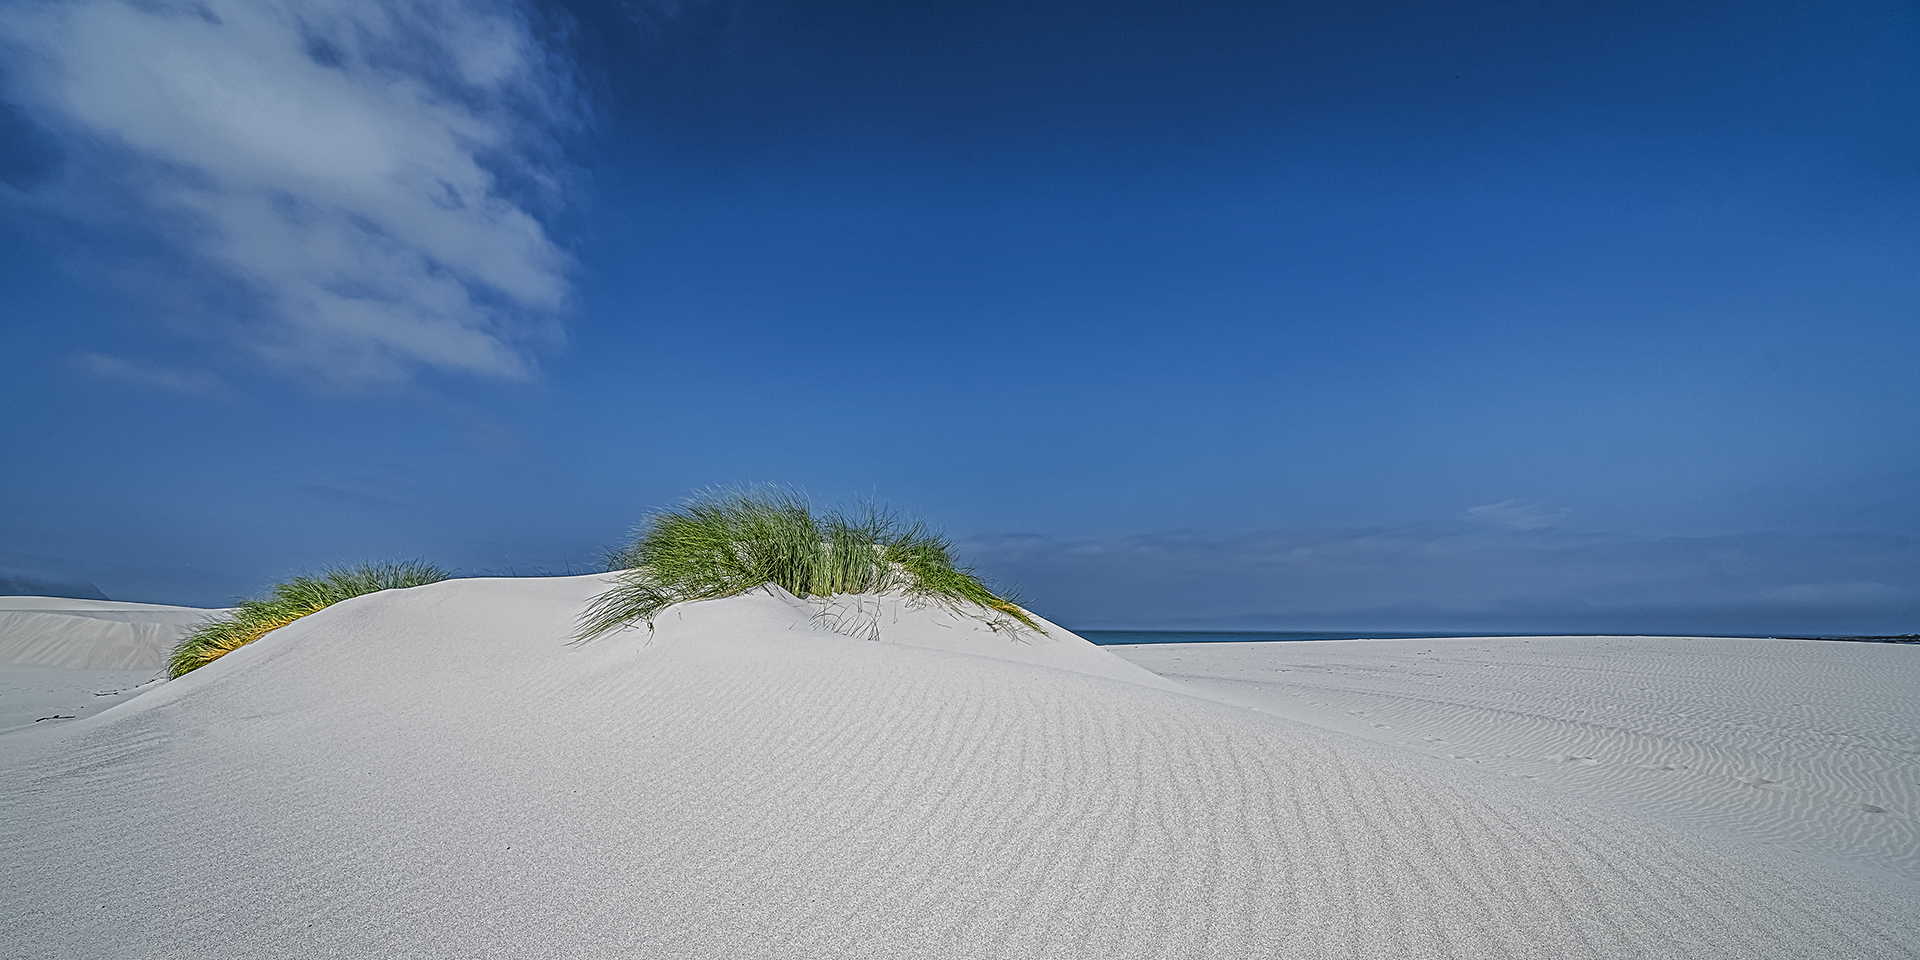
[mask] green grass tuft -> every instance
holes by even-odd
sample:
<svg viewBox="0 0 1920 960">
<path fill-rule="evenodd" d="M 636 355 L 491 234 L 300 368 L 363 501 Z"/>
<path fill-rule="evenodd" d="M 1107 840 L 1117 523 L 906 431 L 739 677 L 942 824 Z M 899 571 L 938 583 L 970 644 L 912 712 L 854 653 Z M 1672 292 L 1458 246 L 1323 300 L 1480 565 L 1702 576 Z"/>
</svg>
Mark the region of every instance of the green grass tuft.
<svg viewBox="0 0 1920 960">
<path fill-rule="evenodd" d="M 267 634 L 271 631 L 342 600 L 382 590 L 418 586 L 448 579 L 449 573 L 422 561 L 400 561 L 328 569 L 315 576 L 302 576 L 274 586 L 266 596 L 242 601 L 234 611 L 209 620 L 184 637 L 172 653 L 168 675 L 175 679 Z"/>
<path fill-rule="evenodd" d="M 597 598 L 582 616 L 577 637 L 583 641 L 635 622 L 651 623 L 660 611 L 676 603 L 736 596 L 771 582 L 800 597 L 899 591 L 949 605 L 973 605 L 1043 633 L 1038 623 L 1012 600 L 995 594 L 969 570 L 955 564 L 951 542 L 919 523 L 904 523 L 891 513 L 870 505 L 849 513 L 831 512 L 815 517 L 803 497 L 781 488 L 747 488 L 707 492 L 641 522 L 634 541 L 608 558 L 610 567 L 620 571 L 615 588 Z"/>
</svg>

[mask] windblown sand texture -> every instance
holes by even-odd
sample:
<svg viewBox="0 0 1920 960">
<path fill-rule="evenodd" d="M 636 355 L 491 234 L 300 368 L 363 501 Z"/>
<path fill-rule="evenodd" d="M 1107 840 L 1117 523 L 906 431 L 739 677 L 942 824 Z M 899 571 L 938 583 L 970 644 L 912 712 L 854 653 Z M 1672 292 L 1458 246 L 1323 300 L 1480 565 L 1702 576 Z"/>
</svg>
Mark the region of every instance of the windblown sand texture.
<svg viewBox="0 0 1920 960">
<path fill-rule="evenodd" d="M 152 604 L 37 597 L 0 597 L 0 665 L 85 670 L 163 670 L 174 647 L 196 624 L 224 611 Z"/>
<path fill-rule="evenodd" d="M 1757 639 L 1641 637 L 1535 637 L 1139 645 L 1107 649 L 1198 690 L 1305 722 L 1561 789 L 1564 803 L 1602 799 L 1646 815 L 1920 880 L 1920 646 Z"/>
<path fill-rule="evenodd" d="M 829 609 L 770 592 L 677 607 L 658 624 L 571 647 L 562 642 L 601 577 L 455 581 L 347 600 L 95 718 L 1 737 L 0 948 L 22 957 L 1659 957 L 1906 957 L 1920 955 L 1920 900 L 1913 885 L 1577 802 L 1535 785 L 1189 694 L 1064 632 L 1013 640 L 977 621 L 876 597 Z"/>
</svg>

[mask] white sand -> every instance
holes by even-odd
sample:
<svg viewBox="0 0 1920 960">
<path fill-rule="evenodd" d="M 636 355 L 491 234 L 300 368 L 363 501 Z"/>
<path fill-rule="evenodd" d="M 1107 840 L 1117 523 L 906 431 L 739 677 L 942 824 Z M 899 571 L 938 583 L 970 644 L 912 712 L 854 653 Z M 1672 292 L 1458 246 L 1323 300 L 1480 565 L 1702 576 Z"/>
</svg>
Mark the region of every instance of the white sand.
<svg viewBox="0 0 1920 960">
<path fill-rule="evenodd" d="M 1885 644 L 1713 638 L 1611 637 L 1537 637 L 1153 645 L 1106 648 L 1191 687 L 1283 716 L 1554 787 L 1576 802 L 1602 800 L 1651 816 L 1920 881 L 1920 647 Z"/>
<path fill-rule="evenodd" d="M 166 679 L 162 670 L 86 670 L 0 665 L 0 736 L 19 729 L 44 725 L 57 725 L 98 714 L 126 699 L 150 691 Z"/>
<path fill-rule="evenodd" d="M 178 606 L 59 598 L 0 596 L 0 735 L 23 727 L 57 725 L 99 713 L 128 697 L 146 691 L 162 678 L 172 648 L 195 624 L 224 611 Z"/>
<path fill-rule="evenodd" d="M 158 670 L 164 668 L 172 648 L 195 624 L 224 611 L 189 607 L 109 601 L 0 596 L 0 665 L 86 670 Z"/>
<path fill-rule="evenodd" d="M 882 643 L 826 632 L 818 609 L 770 593 L 684 607 L 664 618 L 656 635 L 634 630 L 573 648 L 560 643 L 598 578 L 455 581 L 350 600 L 91 719 L 0 735 L 0 952 L 23 957 L 1785 957 L 1920 957 L 1920 894 L 1913 885 L 1566 798 L 1535 784 L 1179 692 L 1063 632 L 1025 645 L 954 618 L 895 608 L 878 614 Z"/>
</svg>

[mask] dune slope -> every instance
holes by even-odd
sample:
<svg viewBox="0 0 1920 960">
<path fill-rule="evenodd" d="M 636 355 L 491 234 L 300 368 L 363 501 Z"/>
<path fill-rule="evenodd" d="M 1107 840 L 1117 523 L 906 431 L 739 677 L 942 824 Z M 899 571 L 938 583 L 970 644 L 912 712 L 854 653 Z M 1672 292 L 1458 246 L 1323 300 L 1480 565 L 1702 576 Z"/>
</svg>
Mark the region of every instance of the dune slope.
<svg viewBox="0 0 1920 960">
<path fill-rule="evenodd" d="M 49 733 L 1 737 L 0 925 L 15 956 L 310 957 L 1645 957 L 1916 956 L 1920 905 L 1911 886 L 1875 884 L 1774 858 L 1771 851 L 1554 803 L 1532 786 L 1478 777 L 1357 739 L 1164 689 L 1066 634 L 1036 662 L 984 628 L 934 644 L 862 640 L 831 632 L 788 598 L 764 594 L 684 606 L 658 625 L 571 648 L 561 643 L 597 578 L 456 581 L 348 600 L 104 714 Z M 961 627 L 895 625 L 904 637 Z"/>
<path fill-rule="evenodd" d="M 35 597 L 0 597 L 0 665 L 85 670 L 163 670 L 174 645 L 196 624 L 223 611 L 153 604 Z"/>
</svg>

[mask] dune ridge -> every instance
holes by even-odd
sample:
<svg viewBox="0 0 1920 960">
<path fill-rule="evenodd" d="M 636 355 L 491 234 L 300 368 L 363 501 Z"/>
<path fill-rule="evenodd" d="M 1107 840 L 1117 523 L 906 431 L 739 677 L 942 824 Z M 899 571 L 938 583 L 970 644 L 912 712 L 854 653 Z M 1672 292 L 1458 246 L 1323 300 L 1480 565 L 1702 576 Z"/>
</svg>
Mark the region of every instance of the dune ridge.
<svg viewBox="0 0 1920 960">
<path fill-rule="evenodd" d="M 0 921 L 17 956 L 1272 957 L 1912 957 L 1920 935 L 1915 889 L 1783 859 L 1770 850 L 1566 804 L 1534 785 L 1486 778 L 1363 740 L 1145 683 L 1105 651 L 1059 635 L 1037 664 L 1010 639 L 982 628 L 939 649 L 903 642 L 918 630 L 934 637 L 936 611 L 897 609 L 899 642 L 861 640 L 825 629 L 789 598 L 766 593 L 680 606 L 653 631 L 627 630 L 581 646 L 563 643 L 604 577 L 455 581 L 346 600 L 101 715 L 54 731 L 0 737 L 0 811 L 15 829 L 0 837 Z"/>
</svg>

